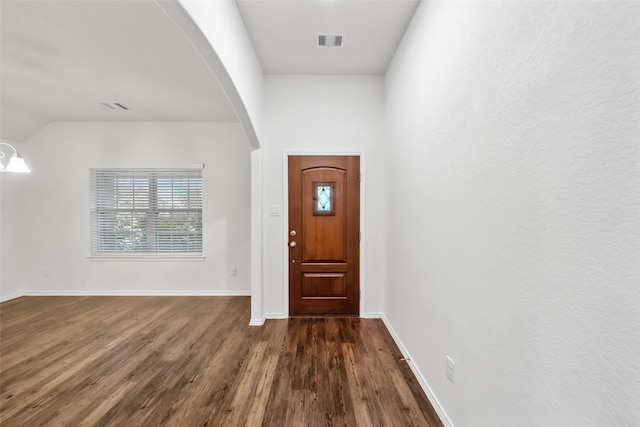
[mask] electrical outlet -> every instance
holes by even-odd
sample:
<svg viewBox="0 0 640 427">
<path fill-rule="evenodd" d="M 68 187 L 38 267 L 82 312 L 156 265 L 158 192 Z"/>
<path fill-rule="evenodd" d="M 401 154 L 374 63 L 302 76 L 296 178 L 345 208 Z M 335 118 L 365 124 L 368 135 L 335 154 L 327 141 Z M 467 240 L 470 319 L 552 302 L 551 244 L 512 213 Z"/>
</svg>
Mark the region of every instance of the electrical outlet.
<svg viewBox="0 0 640 427">
<path fill-rule="evenodd" d="M 235 276 L 233 277 L 237 276 L 237 270 L 235 267 L 231 269 L 231 276 Z"/>
<path fill-rule="evenodd" d="M 49 276 L 49 272 L 48 268 L 43 268 L 42 273 L 42 275 L 46 277 L 47 276 Z"/>
<path fill-rule="evenodd" d="M 446 356 L 446 375 L 449 380 L 452 384 L 455 384 L 455 364 L 453 360 L 448 356 Z"/>
</svg>

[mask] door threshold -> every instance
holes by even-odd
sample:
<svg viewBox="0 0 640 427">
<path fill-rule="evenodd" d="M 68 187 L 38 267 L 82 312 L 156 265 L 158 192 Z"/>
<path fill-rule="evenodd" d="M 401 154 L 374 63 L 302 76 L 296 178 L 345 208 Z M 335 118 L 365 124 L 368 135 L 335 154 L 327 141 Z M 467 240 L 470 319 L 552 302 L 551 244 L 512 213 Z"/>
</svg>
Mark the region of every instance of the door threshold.
<svg viewBox="0 0 640 427">
<path fill-rule="evenodd" d="M 291 315 L 288 317 L 294 319 L 307 318 L 359 318 L 361 317 L 357 314 L 302 314 L 298 315 Z"/>
</svg>

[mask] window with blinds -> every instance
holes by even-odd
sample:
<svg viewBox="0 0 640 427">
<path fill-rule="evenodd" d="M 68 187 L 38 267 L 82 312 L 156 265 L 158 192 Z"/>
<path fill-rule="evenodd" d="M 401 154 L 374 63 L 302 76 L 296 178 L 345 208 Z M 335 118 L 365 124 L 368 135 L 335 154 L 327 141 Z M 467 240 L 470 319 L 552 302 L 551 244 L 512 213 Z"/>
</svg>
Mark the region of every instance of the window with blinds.
<svg viewBox="0 0 640 427">
<path fill-rule="evenodd" d="M 202 202 L 203 198 L 202 169 L 90 169 L 90 200 L 92 255 L 202 255 Z"/>
</svg>

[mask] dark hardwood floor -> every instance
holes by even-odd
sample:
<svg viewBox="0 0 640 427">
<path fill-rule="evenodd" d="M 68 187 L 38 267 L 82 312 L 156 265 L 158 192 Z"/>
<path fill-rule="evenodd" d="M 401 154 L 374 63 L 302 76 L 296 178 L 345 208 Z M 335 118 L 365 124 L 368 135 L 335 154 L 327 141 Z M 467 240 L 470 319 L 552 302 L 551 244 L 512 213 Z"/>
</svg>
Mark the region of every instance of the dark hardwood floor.
<svg viewBox="0 0 640 427">
<path fill-rule="evenodd" d="M 25 426 L 442 426 L 381 320 L 351 318 L 294 318 L 286 320 L 270 320 L 262 327 L 249 327 L 250 303 L 249 297 L 25 297 L 0 304 L 0 425 L 4 427 Z"/>
</svg>

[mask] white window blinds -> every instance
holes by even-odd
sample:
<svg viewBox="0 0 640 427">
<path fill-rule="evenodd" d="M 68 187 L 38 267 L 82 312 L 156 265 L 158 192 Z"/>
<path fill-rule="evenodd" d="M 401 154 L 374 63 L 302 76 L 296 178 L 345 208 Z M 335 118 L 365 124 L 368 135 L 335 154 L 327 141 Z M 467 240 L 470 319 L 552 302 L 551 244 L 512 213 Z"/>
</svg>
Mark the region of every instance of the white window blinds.
<svg viewBox="0 0 640 427">
<path fill-rule="evenodd" d="M 202 202 L 203 198 L 202 169 L 90 169 L 90 195 L 92 255 L 147 254 L 182 254 L 197 255 L 202 254 Z"/>
</svg>

